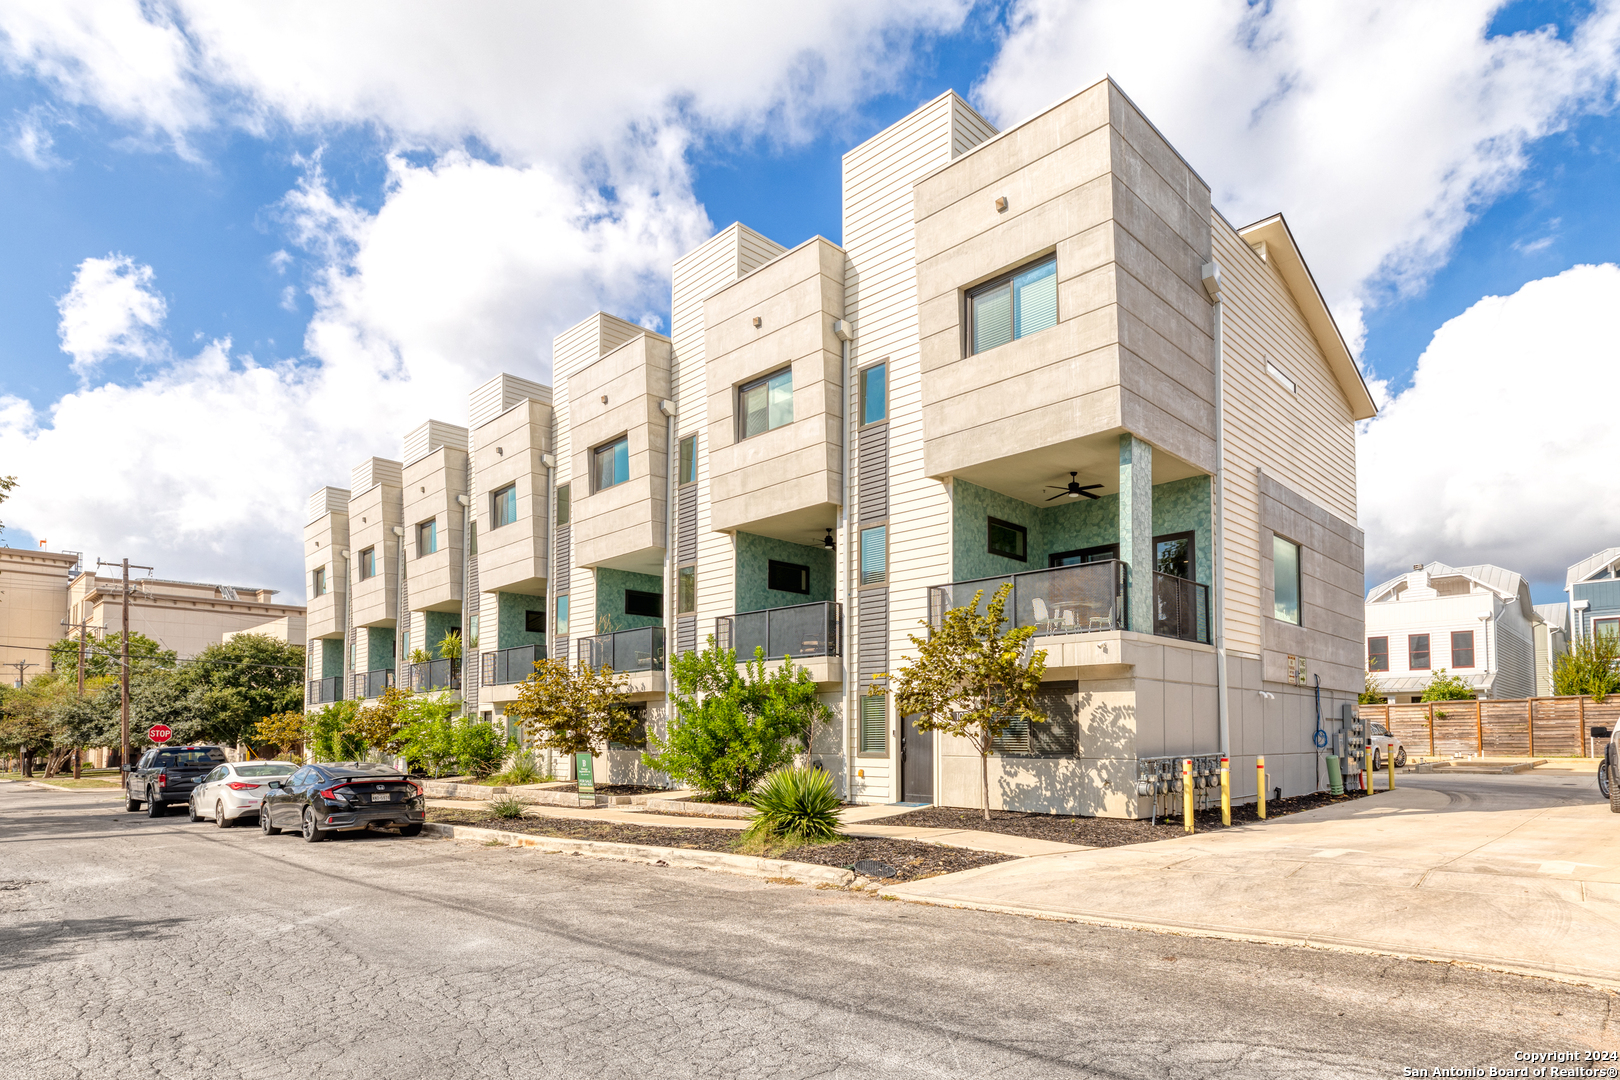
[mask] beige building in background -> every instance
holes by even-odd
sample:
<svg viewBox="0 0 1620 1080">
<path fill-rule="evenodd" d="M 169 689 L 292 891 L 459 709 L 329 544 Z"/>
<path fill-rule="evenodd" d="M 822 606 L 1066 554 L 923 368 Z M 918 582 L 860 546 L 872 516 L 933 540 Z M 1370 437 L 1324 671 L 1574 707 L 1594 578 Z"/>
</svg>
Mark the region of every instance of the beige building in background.
<svg viewBox="0 0 1620 1080">
<path fill-rule="evenodd" d="M 1313 739 L 1318 707 L 1331 739 L 1363 686 L 1363 542 L 1357 522 L 1355 424 L 1376 408 L 1281 215 L 1234 227 L 1212 206 L 1209 187 L 1110 79 L 1000 133 L 954 92 L 942 95 L 843 155 L 843 237 L 781 244 L 738 222 L 674 262 L 668 337 L 607 313 L 589 313 L 553 341 L 551 388 L 505 374 L 471 393 L 460 616 L 468 645 L 456 688 L 468 711 L 495 722 L 539 656 L 622 671 L 650 730 L 669 723 L 668 655 L 702 648 L 705 641 L 806 666 L 836 720 L 816 733 L 811 755 L 852 801 L 977 804 L 979 763 L 971 748 L 895 714 L 891 685 L 922 625 L 1004 583 L 1014 587 L 1008 616 L 1046 650 L 1045 723 L 1008 731 L 990 761 L 992 807 L 1043 812 L 1145 816 L 1155 809 L 1138 782 L 1154 759 L 1229 754 L 1240 800 L 1254 798 L 1255 757 L 1266 755 L 1269 785 L 1289 795 L 1316 790 L 1326 772 Z M 363 603 L 352 567 L 350 615 L 321 633 L 348 635 L 351 675 L 357 636 L 417 606 L 409 569 L 404 594 Z M 635 747 L 611 748 L 595 766 L 601 782 L 649 780 Z M 345 507 L 350 529 L 379 505 L 357 481 Z M 453 513 L 447 455 L 432 513 Z M 335 534 L 331 488 L 309 527 Z M 428 509 L 404 516 L 400 534 L 420 529 Z M 311 583 L 327 557 L 308 548 Z M 330 689 L 311 675 L 312 705 Z"/>
<path fill-rule="evenodd" d="M 0 677 L 9 686 L 49 670 L 50 658 L 45 650 L 52 643 L 66 636 L 69 606 L 68 587 L 71 575 L 80 562 L 79 554 L 4 547 L 0 549 Z"/>
</svg>

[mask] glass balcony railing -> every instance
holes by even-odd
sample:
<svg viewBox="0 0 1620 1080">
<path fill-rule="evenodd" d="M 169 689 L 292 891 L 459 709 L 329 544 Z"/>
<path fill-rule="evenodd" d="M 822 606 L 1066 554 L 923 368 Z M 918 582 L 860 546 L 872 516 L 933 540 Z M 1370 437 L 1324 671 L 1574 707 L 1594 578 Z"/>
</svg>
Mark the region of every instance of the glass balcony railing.
<svg viewBox="0 0 1620 1080">
<path fill-rule="evenodd" d="M 652 626 L 581 638 L 577 642 L 577 656 L 579 664 L 597 669 L 607 666 L 611 671 L 633 673 L 664 670 L 664 627 Z"/>
<path fill-rule="evenodd" d="M 1210 644 L 1209 590 L 1207 586 L 1187 579 L 1155 572 L 1153 576 L 1153 633 L 1157 635 Z"/>
<path fill-rule="evenodd" d="M 1107 560 L 936 586 L 929 589 L 929 624 L 940 627 L 946 610 L 970 604 L 976 592 L 982 591 L 978 610 L 983 613 L 991 597 L 1004 583 L 1013 585 L 1003 613 L 1013 627 L 1035 626 L 1037 636 L 1127 629 L 1125 567 L 1120 560 Z"/>
<path fill-rule="evenodd" d="M 439 659 L 408 665 L 407 670 L 408 687 L 415 693 L 422 693 L 445 690 L 460 690 L 461 661 L 457 659 Z"/>
<path fill-rule="evenodd" d="M 757 648 L 762 648 L 767 659 L 779 659 L 786 655 L 795 658 L 838 655 L 840 605 L 833 602 L 811 603 L 718 617 L 715 626 L 716 645 L 721 649 L 734 648 L 739 662 L 753 660 Z"/>
<path fill-rule="evenodd" d="M 342 688 L 343 680 L 342 676 L 333 676 L 327 678 L 308 680 L 308 704 L 313 705 L 329 703 L 342 699 Z"/>
<path fill-rule="evenodd" d="M 544 647 L 537 645 L 525 645 L 482 653 L 482 685 L 508 685 L 521 682 L 534 672 L 534 664 L 545 657 Z"/>
<path fill-rule="evenodd" d="M 353 674 L 351 695 L 354 700 L 363 700 L 378 697 L 384 689 L 395 684 L 395 669 L 377 669 Z"/>
</svg>

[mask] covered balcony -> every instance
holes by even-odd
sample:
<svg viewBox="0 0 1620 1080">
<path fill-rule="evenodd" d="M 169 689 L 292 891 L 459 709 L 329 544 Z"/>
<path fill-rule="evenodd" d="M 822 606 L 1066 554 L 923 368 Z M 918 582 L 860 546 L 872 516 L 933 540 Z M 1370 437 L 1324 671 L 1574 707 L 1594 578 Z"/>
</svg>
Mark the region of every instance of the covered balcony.
<svg viewBox="0 0 1620 1080">
<path fill-rule="evenodd" d="M 354 673 L 352 677 L 351 693 L 353 700 L 364 700 L 378 697 L 384 689 L 395 685 L 395 669 L 389 668 Z"/>
<path fill-rule="evenodd" d="M 343 680 L 342 676 L 334 676 L 326 678 L 309 680 L 307 688 L 308 705 L 319 705 L 334 702 L 342 699 Z"/>
<path fill-rule="evenodd" d="M 545 657 L 545 650 L 541 645 L 529 644 L 482 653 L 482 671 L 481 686 L 505 686 L 520 683 L 534 672 L 534 665 Z"/>
<path fill-rule="evenodd" d="M 983 613 L 997 590 L 1004 585 L 1012 585 L 1003 614 L 1013 628 L 1033 626 L 1037 636 L 1122 630 L 1128 629 L 1124 564 L 1115 558 L 1100 561 L 934 586 L 929 591 L 929 615 L 931 627 L 941 627 L 946 610 L 971 605 L 976 594 L 980 594 L 976 611 Z"/>
<path fill-rule="evenodd" d="M 409 665 L 407 669 L 407 685 L 415 694 L 440 691 L 459 691 L 461 687 L 461 659 L 438 659 Z"/>
<path fill-rule="evenodd" d="M 774 667 L 790 656 L 796 665 L 808 669 L 818 684 L 841 683 L 841 606 L 831 600 L 766 609 L 717 617 L 715 624 L 715 642 L 719 649 L 735 649 L 737 663 L 742 664 L 755 660 L 756 650 L 762 650 L 769 666 Z"/>
<path fill-rule="evenodd" d="M 663 626 L 647 626 L 581 638 L 576 642 L 578 664 L 598 669 L 606 668 L 612 671 L 631 675 L 630 690 L 631 694 L 660 693 L 664 690 L 665 635 Z"/>
</svg>

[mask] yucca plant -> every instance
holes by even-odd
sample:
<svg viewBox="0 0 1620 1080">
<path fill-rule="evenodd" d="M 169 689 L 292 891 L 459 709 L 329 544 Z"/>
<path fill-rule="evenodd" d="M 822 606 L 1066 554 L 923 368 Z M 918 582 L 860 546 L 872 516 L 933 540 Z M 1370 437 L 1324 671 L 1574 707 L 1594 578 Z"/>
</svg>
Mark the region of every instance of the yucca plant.
<svg viewBox="0 0 1620 1080">
<path fill-rule="evenodd" d="M 504 819 L 515 819 L 523 816 L 525 809 L 525 804 L 514 796 L 506 796 L 491 802 L 490 807 L 491 811 L 496 817 Z"/>
<path fill-rule="evenodd" d="M 768 774 L 748 800 L 756 811 L 756 816 L 744 834 L 746 841 L 784 841 L 792 843 L 826 842 L 836 839 L 840 822 L 837 815 L 841 805 L 830 774 L 818 768 L 786 767 Z"/>
</svg>

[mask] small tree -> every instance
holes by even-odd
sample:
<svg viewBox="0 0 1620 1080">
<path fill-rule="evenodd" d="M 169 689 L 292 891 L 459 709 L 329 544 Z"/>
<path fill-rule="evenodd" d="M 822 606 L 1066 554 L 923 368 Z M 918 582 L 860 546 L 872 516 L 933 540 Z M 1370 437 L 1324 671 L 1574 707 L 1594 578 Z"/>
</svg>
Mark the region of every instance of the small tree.
<svg viewBox="0 0 1620 1080">
<path fill-rule="evenodd" d="M 563 660 L 547 659 L 536 662 L 535 670 L 518 686 L 518 699 L 507 706 L 506 715 L 516 717 L 534 745 L 568 754 L 589 753 L 594 756 L 605 752 L 610 743 L 627 741 L 637 724 L 628 708 L 628 676 L 604 666 L 597 670 L 586 665 L 570 668 Z"/>
<path fill-rule="evenodd" d="M 327 705 L 321 711 L 311 714 L 308 730 L 310 751 L 316 762 L 357 761 L 367 750 L 365 742 L 353 729 L 359 710 L 358 703 L 352 700 L 342 700 Z"/>
<path fill-rule="evenodd" d="M 1620 691 L 1620 672 L 1616 669 L 1620 661 L 1620 638 L 1611 632 L 1586 635 L 1575 641 L 1569 651 L 1558 657 L 1553 675 L 1554 693 L 1563 696 L 1589 695 L 1596 702 L 1602 702 L 1609 694 Z"/>
<path fill-rule="evenodd" d="M 754 659 L 739 673 L 734 650 L 719 650 L 711 636 L 704 651 L 677 656 L 670 667 L 675 690 L 671 697 L 674 718 L 664 739 L 649 734 L 650 750 L 642 756 L 646 765 L 721 799 L 738 799 L 747 795 L 766 774 L 791 762 L 800 751 L 808 751 L 814 724 L 832 721 L 832 711 L 819 699 L 813 676 L 787 658 L 776 671 L 766 672 L 763 650 L 756 648 Z"/>
<path fill-rule="evenodd" d="M 904 665 L 895 680 L 895 704 L 903 715 L 918 714 L 918 731 L 939 730 L 971 742 L 981 755 L 981 810 L 988 821 L 988 760 L 997 737 L 1020 717 L 1031 723 L 1047 720 L 1034 704 L 1046 664 L 1046 650 L 1025 651 L 1036 630 L 1032 625 L 1003 631 L 1004 609 L 1012 584 L 1003 584 L 989 600 L 984 614 L 978 613 L 982 590 L 965 606 L 946 610 L 941 625 L 924 637 L 909 635 L 918 653 Z"/>
<path fill-rule="evenodd" d="M 1441 668 L 1434 673 L 1421 698 L 1422 702 L 1430 702 L 1456 700 L 1472 700 L 1477 696 L 1475 688 L 1459 676 L 1448 674 L 1447 669 Z"/>
<path fill-rule="evenodd" d="M 1364 690 L 1358 696 L 1358 704 L 1385 704 L 1388 700 L 1387 696 L 1380 685 L 1370 671 L 1365 676 Z"/>
<path fill-rule="evenodd" d="M 306 718 L 302 712 L 290 711 L 273 714 L 258 721 L 251 734 L 252 744 L 258 746 L 274 746 L 278 756 L 303 758 L 303 743 L 307 737 Z"/>
<path fill-rule="evenodd" d="M 390 685 L 381 691 L 375 705 L 361 707 L 354 724 L 354 732 L 371 748 L 390 753 L 396 753 L 403 743 L 405 728 L 409 722 L 405 715 L 414 696 L 410 689 Z"/>
<path fill-rule="evenodd" d="M 463 654 L 463 642 L 459 631 L 447 631 L 438 644 L 438 650 L 441 658 L 456 660 L 461 659 Z"/>
</svg>

